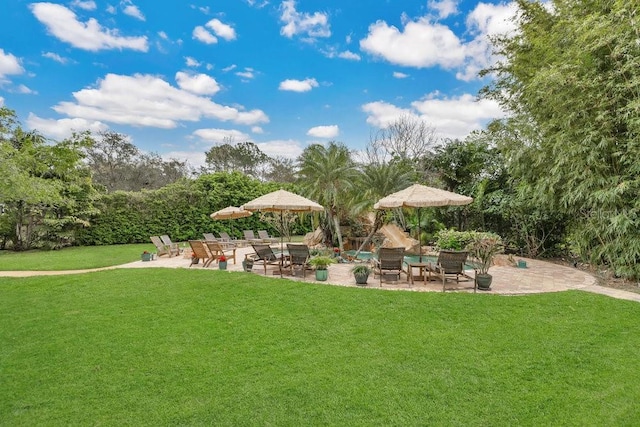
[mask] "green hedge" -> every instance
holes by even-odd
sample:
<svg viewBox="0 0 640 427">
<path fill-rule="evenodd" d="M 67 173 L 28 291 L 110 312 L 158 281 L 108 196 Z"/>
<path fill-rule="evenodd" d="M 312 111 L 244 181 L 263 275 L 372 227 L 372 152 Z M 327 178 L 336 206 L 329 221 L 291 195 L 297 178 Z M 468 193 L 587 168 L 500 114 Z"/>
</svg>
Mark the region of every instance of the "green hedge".
<svg viewBox="0 0 640 427">
<path fill-rule="evenodd" d="M 211 213 L 228 206 L 239 206 L 259 196 L 283 187 L 276 183 L 264 183 L 236 172 L 203 175 L 194 180 L 183 180 L 157 190 L 137 192 L 126 192 L 120 191 L 102 195 L 95 203 L 100 213 L 93 216 L 90 221 L 91 225 L 80 232 L 77 242 L 82 245 L 104 245 L 149 242 L 149 236 L 167 234 L 176 242 L 202 238 L 202 233 L 226 231 L 232 236 L 241 237 L 244 229 L 265 229 L 271 234 L 278 234 L 266 224 L 260 221 L 260 213 L 243 219 L 218 221 L 210 219 Z M 311 229 L 309 218 L 305 216 L 304 224 L 297 223 L 294 227 L 293 234 L 304 234 Z M 295 187 L 287 185 L 287 190 L 297 192 Z"/>
</svg>

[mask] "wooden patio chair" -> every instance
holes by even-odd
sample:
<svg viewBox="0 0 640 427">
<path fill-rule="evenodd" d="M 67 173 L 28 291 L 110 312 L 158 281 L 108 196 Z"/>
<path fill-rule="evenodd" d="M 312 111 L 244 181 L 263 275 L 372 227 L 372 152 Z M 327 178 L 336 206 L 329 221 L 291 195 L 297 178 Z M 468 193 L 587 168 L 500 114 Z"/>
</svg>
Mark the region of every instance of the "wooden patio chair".
<svg viewBox="0 0 640 427">
<path fill-rule="evenodd" d="M 373 270 L 374 274 L 374 279 L 377 274 L 380 278 L 380 286 L 382 286 L 383 277 L 397 277 L 395 281 L 399 281 L 403 272 L 408 279 L 408 274 L 403 268 L 405 249 L 404 247 L 388 248 L 379 248 L 377 258 L 373 258 L 374 266 Z"/>
<path fill-rule="evenodd" d="M 279 239 L 271 236 L 270 237 L 266 230 L 259 230 L 257 231 L 258 235 L 258 238 L 262 239 L 265 243 L 267 243 L 274 244 L 279 242 Z"/>
<path fill-rule="evenodd" d="M 441 278 L 443 285 L 443 293 L 446 289 L 446 282 L 447 278 L 455 279 L 458 284 L 461 276 L 470 279 L 472 278 L 464 272 L 464 265 L 468 256 L 468 251 L 457 251 L 441 250 L 435 265 L 431 264 L 428 268 L 429 272 Z M 476 291 L 474 279 L 474 293 Z"/>
<path fill-rule="evenodd" d="M 310 267 L 309 261 L 311 257 L 310 251 L 308 245 L 304 244 L 297 244 L 287 243 L 287 247 L 289 255 L 287 267 L 289 267 L 293 276 L 295 267 L 301 267 L 304 278 L 306 275 L 306 270 L 311 268 Z"/>
<path fill-rule="evenodd" d="M 192 252 L 191 262 L 189 266 L 190 267 L 195 264 L 202 260 L 202 264 L 203 268 L 207 267 L 212 263 L 214 259 L 204 243 L 199 240 L 189 240 L 189 245 L 191 246 Z"/>
<path fill-rule="evenodd" d="M 234 264 L 236 264 L 236 247 L 230 248 L 224 247 L 221 243 L 213 241 L 206 241 L 204 242 L 212 256 L 212 261 L 218 260 L 223 254 L 228 261 L 232 259 Z"/>
<path fill-rule="evenodd" d="M 165 245 L 159 236 L 151 236 L 150 238 L 152 242 L 156 248 L 158 257 L 163 255 L 167 255 L 171 257 L 179 254 L 179 248 Z"/>
<path fill-rule="evenodd" d="M 277 265 L 280 272 L 282 275 L 282 254 L 277 255 L 275 254 L 269 244 L 263 243 L 255 243 L 251 245 L 255 251 L 255 255 L 249 255 L 248 258 L 253 260 L 255 266 L 257 264 L 262 264 L 264 269 L 264 274 L 267 275 L 267 266 L 272 265 L 276 266 Z"/>
<path fill-rule="evenodd" d="M 253 230 L 244 230 L 243 232 L 245 240 L 247 240 L 250 244 L 254 245 L 252 244 L 266 243 L 263 239 L 257 238 L 254 233 Z"/>
<path fill-rule="evenodd" d="M 168 247 L 169 247 L 172 252 L 179 255 L 180 251 L 179 244 L 177 243 L 172 242 L 169 236 L 167 235 L 161 235 L 160 238 L 163 243 Z"/>
<path fill-rule="evenodd" d="M 227 232 L 223 231 L 221 231 L 220 233 L 219 231 L 220 239 L 221 241 L 229 246 L 243 247 L 246 246 L 247 242 L 248 241 L 240 239 L 234 238 L 232 238 Z"/>
</svg>

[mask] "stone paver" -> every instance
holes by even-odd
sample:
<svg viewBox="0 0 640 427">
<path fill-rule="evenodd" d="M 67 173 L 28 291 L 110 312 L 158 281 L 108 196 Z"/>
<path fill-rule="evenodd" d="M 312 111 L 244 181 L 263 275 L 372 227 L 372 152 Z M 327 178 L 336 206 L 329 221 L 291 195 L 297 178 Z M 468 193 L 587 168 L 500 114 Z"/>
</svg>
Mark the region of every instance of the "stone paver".
<svg viewBox="0 0 640 427">
<path fill-rule="evenodd" d="M 526 259 L 527 268 L 518 268 L 510 266 L 492 266 L 490 272 L 494 276 L 490 291 L 477 291 L 484 294 L 519 295 L 548 292 L 557 292 L 569 290 L 578 290 L 596 293 L 616 298 L 640 302 L 640 294 L 599 286 L 595 277 L 578 269 L 538 260 Z M 171 257 L 173 258 L 162 257 L 148 262 L 138 261 L 118 266 L 90 270 L 68 271 L 0 271 L 0 276 L 11 277 L 22 277 L 40 275 L 74 274 L 118 268 L 181 268 L 202 269 L 201 263 L 189 267 L 190 259 L 183 256 Z M 329 267 L 329 279 L 325 282 L 319 282 L 315 280 L 314 272 L 308 271 L 305 278 L 297 276 L 293 277 L 285 275 L 284 278 L 312 283 L 342 286 L 356 286 L 351 269 L 354 264 L 334 264 Z M 369 277 L 367 288 L 428 292 L 442 292 L 442 281 L 417 281 L 411 286 L 403 274 L 399 282 L 386 282 L 380 285 L 379 278 Z M 448 279 L 447 290 L 473 292 L 473 280 L 462 281 L 458 284 Z M 237 249 L 237 264 L 228 263 L 228 271 L 242 271 L 241 261 L 246 253 L 254 253 L 251 247 Z M 255 266 L 253 274 L 263 274 L 262 266 Z M 218 264 L 213 264 L 207 269 L 216 269 Z M 273 272 L 270 266 L 268 274 Z M 468 273 L 473 276 L 473 270 Z M 278 273 L 272 277 L 279 277 Z"/>
</svg>

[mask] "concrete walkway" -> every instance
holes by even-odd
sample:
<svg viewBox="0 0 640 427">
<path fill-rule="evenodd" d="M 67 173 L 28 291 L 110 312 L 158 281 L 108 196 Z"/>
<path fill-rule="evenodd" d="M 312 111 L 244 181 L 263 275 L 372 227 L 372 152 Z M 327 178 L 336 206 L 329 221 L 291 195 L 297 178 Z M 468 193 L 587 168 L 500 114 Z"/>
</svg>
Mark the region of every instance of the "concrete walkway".
<svg viewBox="0 0 640 427">
<path fill-rule="evenodd" d="M 527 268 L 518 268 L 510 266 L 492 266 L 490 272 L 494 276 L 490 291 L 477 291 L 484 294 L 519 295 L 548 292 L 557 292 L 569 290 L 578 290 L 596 293 L 616 298 L 640 302 L 640 294 L 616 289 L 599 286 L 595 277 L 578 269 L 538 260 L 526 259 Z M 147 262 L 137 261 L 123 265 L 87 270 L 59 271 L 0 271 L 0 276 L 11 277 L 23 277 L 41 275 L 75 274 L 119 268 L 178 268 L 203 269 L 201 264 L 190 266 L 189 254 L 170 258 L 163 257 Z M 351 269 L 354 264 L 334 264 L 329 267 L 329 279 L 324 282 L 315 281 L 314 271 L 307 271 L 306 277 L 285 275 L 286 279 L 341 286 L 356 286 Z M 380 283 L 378 278 L 369 277 L 367 287 L 391 290 L 442 292 L 442 284 L 441 280 L 432 281 L 415 281 L 413 285 L 408 282 L 403 274 L 400 281 Z M 473 280 L 460 281 L 457 285 L 453 280 L 448 280 L 446 286 L 448 291 L 473 292 Z M 228 262 L 228 271 L 242 271 L 241 262 L 247 253 L 253 253 L 252 247 L 237 249 L 237 263 Z M 263 267 L 256 265 L 251 274 L 263 274 Z M 278 270 L 270 266 L 267 274 L 279 277 Z M 206 270 L 217 269 L 217 264 L 213 264 Z M 473 276 L 472 269 L 468 275 Z"/>
</svg>

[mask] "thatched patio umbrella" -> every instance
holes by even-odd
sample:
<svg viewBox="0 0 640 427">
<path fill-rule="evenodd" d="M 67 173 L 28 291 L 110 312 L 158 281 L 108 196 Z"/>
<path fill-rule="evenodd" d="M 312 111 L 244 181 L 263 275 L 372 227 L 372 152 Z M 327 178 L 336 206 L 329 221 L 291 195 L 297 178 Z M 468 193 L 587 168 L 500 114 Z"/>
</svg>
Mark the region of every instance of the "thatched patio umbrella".
<svg viewBox="0 0 640 427">
<path fill-rule="evenodd" d="M 473 200 L 473 198 L 444 190 L 417 184 L 415 184 L 405 189 L 384 197 L 374 204 L 374 209 L 388 209 L 408 207 L 417 208 L 418 220 L 418 237 L 420 262 L 422 262 L 422 250 L 420 242 L 420 209 L 423 207 L 457 206 L 470 204 Z"/>
<path fill-rule="evenodd" d="M 317 211 L 323 211 L 324 207 L 315 202 L 304 197 L 285 190 L 278 190 L 259 197 L 244 204 L 241 208 L 248 211 L 280 212 L 281 225 L 283 226 L 283 216 L 285 211 L 292 212 L 301 213 Z M 281 253 L 283 253 L 283 236 L 281 232 L 280 241 Z"/>
<path fill-rule="evenodd" d="M 240 218 L 251 216 L 252 212 L 234 206 L 230 206 L 223 209 L 217 211 L 211 214 L 210 217 L 215 220 L 235 219 Z"/>
</svg>

